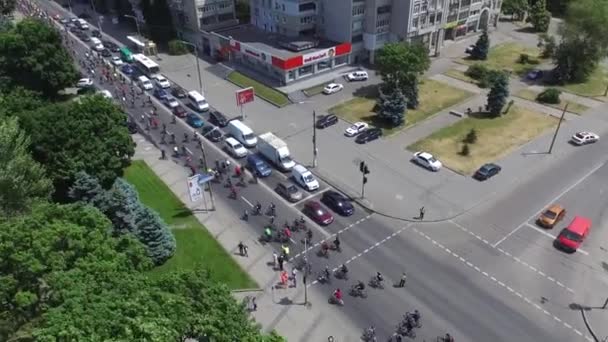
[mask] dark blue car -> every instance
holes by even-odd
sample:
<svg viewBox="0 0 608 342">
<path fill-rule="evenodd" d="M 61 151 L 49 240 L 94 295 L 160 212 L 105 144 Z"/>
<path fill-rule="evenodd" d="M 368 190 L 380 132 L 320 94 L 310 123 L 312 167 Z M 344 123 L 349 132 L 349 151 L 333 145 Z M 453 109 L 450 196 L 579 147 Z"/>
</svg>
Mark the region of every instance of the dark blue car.
<svg viewBox="0 0 608 342">
<path fill-rule="evenodd" d="M 197 114 L 191 113 L 189 114 L 188 114 L 186 118 L 186 122 L 192 127 L 197 128 L 201 128 L 204 124 L 204 122 Z"/>
<path fill-rule="evenodd" d="M 168 92 L 163 89 L 159 88 L 155 88 L 153 92 L 153 96 L 164 102 L 168 97 L 169 96 Z"/>
<path fill-rule="evenodd" d="M 121 71 L 126 74 L 129 75 L 133 74 L 134 70 L 134 69 L 131 65 L 127 64 L 126 64 L 121 67 Z"/>
<path fill-rule="evenodd" d="M 323 193 L 321 200 L 326 205 L 335 212 L 342 216 L 351 216 L 354 212 L 354 207 L 349 199 L 343 195 L 335 191 L 331 190 Z"/>
<path fill-rule="evenodd" d="M 256 173 L 258 177 L 266 177 L 271 175 L 272 171 L 270 167 L 259 155 L 255 154 L 250 154 L 247 158 L 247 166 L 251 171 Z"/>
</svg>

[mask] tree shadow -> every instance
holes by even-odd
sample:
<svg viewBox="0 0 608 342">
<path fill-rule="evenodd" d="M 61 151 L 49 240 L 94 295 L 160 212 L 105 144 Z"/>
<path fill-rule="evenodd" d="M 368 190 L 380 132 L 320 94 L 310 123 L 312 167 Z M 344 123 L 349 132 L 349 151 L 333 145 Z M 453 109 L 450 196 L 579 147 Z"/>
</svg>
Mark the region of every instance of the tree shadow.
<svg viewBox="0 0 608 342">
<path fill-rule="evenodd" d="M 604 270 L 608 272 L 608 263 L 604 262 L 601 263 Z"/>
<path fill-rule="evenodd" d="M 370 99 L 375 99 L 379 96 L 378 87 L 377 85 L 367 85 L 359 88 L 354 91 L 353 94 L 354 96 L 359 97 Z"/>
<path fill-rule="evenodd" d="M 519 33 L 528 33 L 532 34 L 536 33 L 536 32 L 532 26 L 526 26 L 516 29 L 515 31 Z"/>
<path fill-rule="evenodd" d="M 189 209 L 185 208 L 181 208 L 177 213 L 173 214 L 172 218 L 183 218 L 188 217 L 192 215 L 192 211 Z"/>
</svg>

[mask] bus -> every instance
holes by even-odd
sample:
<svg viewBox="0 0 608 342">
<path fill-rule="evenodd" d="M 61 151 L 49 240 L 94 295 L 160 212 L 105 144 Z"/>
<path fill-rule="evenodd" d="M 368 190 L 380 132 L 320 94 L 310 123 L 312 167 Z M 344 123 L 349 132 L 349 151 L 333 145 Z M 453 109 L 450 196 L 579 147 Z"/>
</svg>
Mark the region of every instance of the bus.
<svg viewBox="0 0 608 342">
<path fill-rule="evenodd" d="M 160 73 L 160 69 L 159 65 L 144 55 L 142 54 L 133 54 L 132 57 L 134 61 L 135 66 L 144 74 L 149 76 Z"/>
<path fill-rule="evenodd" d="M 126 47 L 121 47 L 120 49 L 120 53 L 122 60 L 128 63 L 134 62 L 133 61 L 133 53 Z"/>
</svg>

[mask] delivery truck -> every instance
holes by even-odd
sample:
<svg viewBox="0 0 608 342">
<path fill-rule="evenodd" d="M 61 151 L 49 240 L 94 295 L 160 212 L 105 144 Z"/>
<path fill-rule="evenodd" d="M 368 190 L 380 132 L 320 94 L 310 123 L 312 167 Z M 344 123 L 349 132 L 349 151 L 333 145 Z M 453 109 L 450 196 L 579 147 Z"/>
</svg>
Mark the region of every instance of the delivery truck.
<svg viewBox="0 0 608 342">
<path fill-rule="evenodd" d="M 289 171 L 295 166 L 295 162 L 291 158 L 289 150 L 285 142 L 270 132 L 262 134 L 258 137 L 257 149 L 260 153 L 279 169 L 283 171 Z"/>
</svg>

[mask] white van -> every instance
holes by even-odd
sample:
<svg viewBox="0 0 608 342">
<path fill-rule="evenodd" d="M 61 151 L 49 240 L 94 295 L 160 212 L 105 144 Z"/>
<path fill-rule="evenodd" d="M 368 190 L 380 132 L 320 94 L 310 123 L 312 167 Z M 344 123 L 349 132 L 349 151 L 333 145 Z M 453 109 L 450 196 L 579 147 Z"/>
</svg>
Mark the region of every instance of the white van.
<svg viewBox="0 0 608 342">
<path fill-rule="evenodd" d="M 189 101 L 191 106 L 194 110 L 201 111 L 205 111 L 209 110 L 209 105 L 204 96 L 203 96 L 199 93 L 196 91 L 190 91 L 187 97 Z"/>
<path fill-rule="evenodd" d="M 319 187 L 319 183 L 311 172 L 303 166 L 298 164 L 293 167 L 292 171 L 292 175 L 295 181 L 301 186 L 305 189 L 309 191 L 317 190 Z"/>
<path fill-rule="evenodd" d="M 230 135 L 247 147 L 254 147 L 257 143 L 257 138 L 251 128 L 250 128 L 238 120 L 233 120 L 228 123 L 227 130 L 228 134 Z"/>
<path fill-rule="evenodd" d="M 81 19 L 79 19 L 76 21 L 76 25 L 82 30 L 88 30 L 89 28 L 88 24 L 85 20 Z"/>
<path fill-rule="evenodd" d="M 138 82 L 141 87 L 145 90 L 152 90 L 154 87 L 151 81 L 147 77 L 142 75 L 138 77 Z"/>
<path fill-rule="evenodd" d="M 101 51 L 105 48 L 102 43 L 98 38 L 93 37 L 92 39 L 91 37 L 91 45 L 95 51 Z"/>
</svg>

